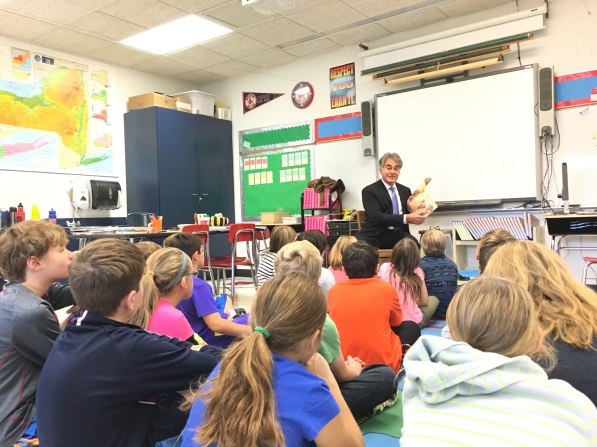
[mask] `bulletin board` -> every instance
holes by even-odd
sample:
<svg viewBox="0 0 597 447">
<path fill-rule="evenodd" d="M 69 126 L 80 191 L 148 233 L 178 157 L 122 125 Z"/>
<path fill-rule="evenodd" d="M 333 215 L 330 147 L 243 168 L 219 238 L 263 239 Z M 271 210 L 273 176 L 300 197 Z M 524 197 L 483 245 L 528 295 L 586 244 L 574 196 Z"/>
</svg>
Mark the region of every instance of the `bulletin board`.
<svg viewBox="0 0 597 447">
<path fill-rule="evenodd" d="M 273 151 L 241 154 L 241 166 L 243 193 L 243 219 L 254 217 L 259 217 L 261 212 L 272 212 L 281 211 L 293 214 L 299 214 L 301 210 L 300 198 L 303 191 L 313 176 L 313 145 L 307 145 Z"/>
</svg>

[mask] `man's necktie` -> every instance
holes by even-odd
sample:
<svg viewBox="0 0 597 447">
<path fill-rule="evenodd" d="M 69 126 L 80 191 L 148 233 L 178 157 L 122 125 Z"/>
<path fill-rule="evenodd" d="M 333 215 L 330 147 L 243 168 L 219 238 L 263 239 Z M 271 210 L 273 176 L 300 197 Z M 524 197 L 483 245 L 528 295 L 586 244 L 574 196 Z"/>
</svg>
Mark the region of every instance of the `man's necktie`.
<svg viewBox="0 0 597 447">
<path fill-rule="evenodd" d="M 393 214 L 399 214 L 399 210 L 397 193 L 395 187 L 390 187 L 392 204 Z"/>
</svg>

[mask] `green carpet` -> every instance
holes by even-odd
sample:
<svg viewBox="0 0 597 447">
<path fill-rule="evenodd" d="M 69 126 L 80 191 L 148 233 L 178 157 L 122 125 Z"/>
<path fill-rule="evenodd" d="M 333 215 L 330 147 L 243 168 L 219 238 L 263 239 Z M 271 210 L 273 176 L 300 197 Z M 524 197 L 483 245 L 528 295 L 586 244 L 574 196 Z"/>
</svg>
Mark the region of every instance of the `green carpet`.
<svg viewBox="0 0 597 447">
<path fill-rule="evenodd" d="M 398 391 L 400 397 L 394 405 L 385 409 L 380 413 L 360 425 L 361 432 L 364 434 L 371 433 L 379 433 L 389 435 L 400 439 L 403 424 L 401 391 Z"/>
</svg>

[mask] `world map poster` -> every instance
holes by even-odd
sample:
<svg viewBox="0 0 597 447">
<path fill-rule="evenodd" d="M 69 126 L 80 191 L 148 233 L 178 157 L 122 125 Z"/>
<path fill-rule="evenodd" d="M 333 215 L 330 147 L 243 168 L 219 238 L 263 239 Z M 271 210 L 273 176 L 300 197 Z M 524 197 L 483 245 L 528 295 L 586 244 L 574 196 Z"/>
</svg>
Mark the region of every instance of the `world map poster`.
<svg viewBox="0 0 597 447">
<path fill-rule="evenodd" d="M 110 78 L 108 69 L 94 69 L 85 64 L 71 61 L 49 54 L 45 54 L 0 43 L 0 169 L 87 174 L 93 175 L 114 173 L 114 166 L 109 111 Z"/>
</svg>

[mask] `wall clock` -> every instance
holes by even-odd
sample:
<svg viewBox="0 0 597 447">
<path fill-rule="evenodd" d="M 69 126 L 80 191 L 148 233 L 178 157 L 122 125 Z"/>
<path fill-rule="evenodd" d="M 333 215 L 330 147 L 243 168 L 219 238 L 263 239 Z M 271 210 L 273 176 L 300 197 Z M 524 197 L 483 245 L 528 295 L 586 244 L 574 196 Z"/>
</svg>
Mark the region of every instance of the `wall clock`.
<svg viewBox="0 0 597 447">
<path fill-rule="evenodd" d="M 293 88 L 291 96 L 293 104 L 298 108 L 303 109 L 307 108 L 311 104 L 313 100 L 314 94 L 314 90 L 312 86 L 307 82 L 300 82 Z"/>
</svg>

